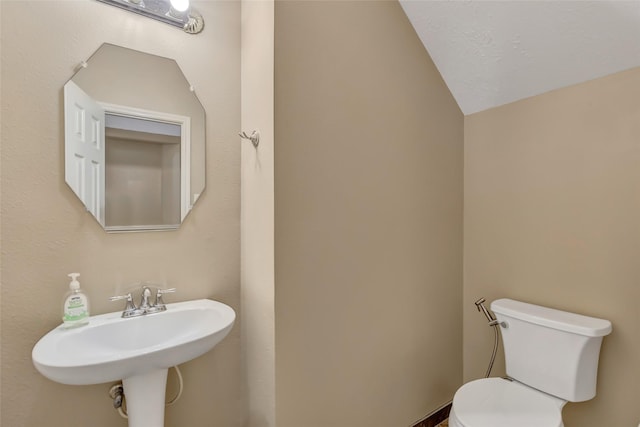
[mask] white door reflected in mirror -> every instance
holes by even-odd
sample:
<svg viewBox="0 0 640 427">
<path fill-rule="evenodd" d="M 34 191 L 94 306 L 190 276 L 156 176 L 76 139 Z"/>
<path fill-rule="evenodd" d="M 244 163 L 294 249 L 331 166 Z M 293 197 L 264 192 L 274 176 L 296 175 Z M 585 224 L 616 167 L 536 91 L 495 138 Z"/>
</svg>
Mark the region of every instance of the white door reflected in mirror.
<svg viewBox="0 0 640 427">
<path fill-rule="evenodd" d="M 65 131 L 66 135 L 65 150 L 65 178 L 67 183 L 84 204 L 88 211 L 92 213 L 101 225 L 105 226 L 105 110 L 79 87 L 70 80 L 64 87 L 65 105 Z"/>
</svg>

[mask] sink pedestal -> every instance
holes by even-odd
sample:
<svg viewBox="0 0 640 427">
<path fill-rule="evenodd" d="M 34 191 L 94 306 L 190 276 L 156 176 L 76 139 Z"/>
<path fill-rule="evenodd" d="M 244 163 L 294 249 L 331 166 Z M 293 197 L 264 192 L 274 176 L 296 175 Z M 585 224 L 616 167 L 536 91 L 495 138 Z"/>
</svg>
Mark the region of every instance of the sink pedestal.
<svg viewBox="0 0 640 427">
<path fill-rule="evenodd" d="M 123 386 L 126 399 L 126 403 L 129 427 L 164 427 L 165 399 L 168 369 L 158 369 L 147 373 L 123 379 Z"/>
</svg>

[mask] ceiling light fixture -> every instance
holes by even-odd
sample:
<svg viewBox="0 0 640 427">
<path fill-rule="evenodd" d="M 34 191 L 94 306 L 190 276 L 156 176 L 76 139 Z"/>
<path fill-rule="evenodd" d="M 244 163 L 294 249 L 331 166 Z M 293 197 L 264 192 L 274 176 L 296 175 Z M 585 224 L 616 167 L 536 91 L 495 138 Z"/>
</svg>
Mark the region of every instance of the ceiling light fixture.
<svg viewBox="0 0 640 427">
<path fill-rule="evenodd" d="M 109 4 L 132 12 L 149 17 L 174 26 L 181 28 L 186 32 L 190 34 L 196 34 L 202 31 L 204 27 L 204 21 L 202 15 L 190 7 L 189 0 L 97 0 L 103 3 Z"/>
</svg>

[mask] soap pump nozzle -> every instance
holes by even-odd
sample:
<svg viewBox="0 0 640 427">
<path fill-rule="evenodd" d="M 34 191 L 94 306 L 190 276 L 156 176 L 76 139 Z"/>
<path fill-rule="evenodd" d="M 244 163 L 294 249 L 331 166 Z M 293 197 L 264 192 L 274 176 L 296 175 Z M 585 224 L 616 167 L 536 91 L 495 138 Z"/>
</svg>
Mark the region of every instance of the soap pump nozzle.
<svg viewBox="0 0 640 427">
<path fill-rule="evenodd" d="M 77 279 L 80 275 L 80 273 L 71 273 L 67 275 L 72 279 L 69 285 L 69 286 L 71 290 L 76 290 L 80 289 L 80 284 L 78 280 Z"/>
</svg>

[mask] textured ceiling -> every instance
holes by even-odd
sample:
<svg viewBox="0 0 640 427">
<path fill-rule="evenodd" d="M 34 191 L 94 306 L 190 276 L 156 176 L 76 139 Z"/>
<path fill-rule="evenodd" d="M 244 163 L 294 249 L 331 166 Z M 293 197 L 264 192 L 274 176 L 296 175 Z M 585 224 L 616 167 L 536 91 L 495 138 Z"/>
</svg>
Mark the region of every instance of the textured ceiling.
<svg viewBox="0 0 640 427">
<path fill-rule="evenodd" d="M 465 116 L 466 115 L 566 86 L 640 66 L 640 0 L 622 1 L 541 0 L 535 1 L 509 0 L 500 1 L 466 0 L 462 1 L 400 0 L 402 6 Z"/>
</svg>

